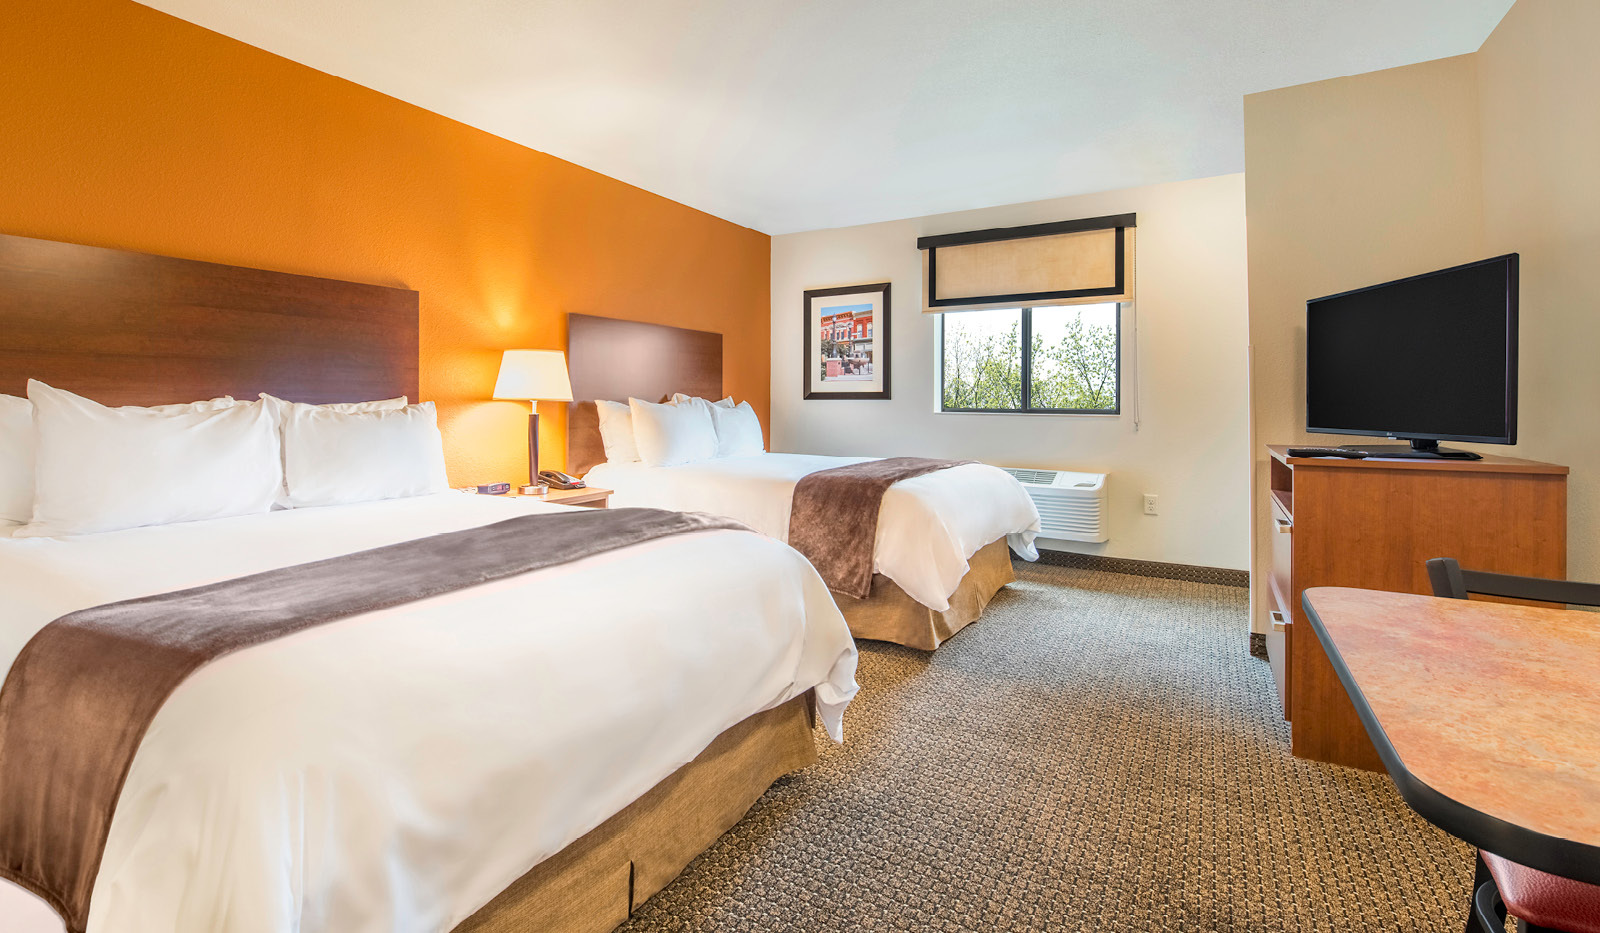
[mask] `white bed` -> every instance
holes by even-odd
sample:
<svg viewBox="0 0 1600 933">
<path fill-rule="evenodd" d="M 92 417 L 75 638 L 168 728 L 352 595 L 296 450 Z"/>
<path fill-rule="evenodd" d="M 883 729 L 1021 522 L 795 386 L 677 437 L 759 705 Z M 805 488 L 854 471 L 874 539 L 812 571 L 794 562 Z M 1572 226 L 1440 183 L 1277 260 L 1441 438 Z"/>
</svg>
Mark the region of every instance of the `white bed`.
<svg viewBox="0 0 1600 933">
<path fill-rule="evenodd" d="M 739 532 L 718 531 L 675 537 L 325 625 L 221 658 L 187 680 L 160 711 L 141 745 L 120 798 L 92 901 L 90 933 L 399 933 L 448 931 L 537 863 L 595 827 L 690 760 L 728 727 L 815 687 L 819 718 L 837 741 L 844 709 L 855 692 L 855 645 L 826 587 L 802 556 L 775 541 Z M 287 511 L 64 538 L 16 538 L 0 523 L 0 673 L 37 629 L 73 610 L 347 553 L 559 506 L 454 494 Z M 7 932 L 60 931 L 61 922 L 31 894 L 0 881 L 0 917 Z"/>
<path fill-rule="evenodd" d="M 969 569 L 969 559 L 984 546 L 1005 537 L 1014 553 L 1030 561 L 1038 558 L 1033 543 L 1040 529 L 1038 511 L 1020 483 L 1000 469 L 983 464 L 968 464 L 902 481 L 889 488 L 883 499 L 874 550 L 874 571 L 892 580 L 914 600 L 931 610 L 943 611 Z M 676 466 L 652 466 L 643 462 L 601 463 L 584 476 L 590 485 L 614 490 L 612 504 L 710 512 L 734 518 L 776 539 L 786 540 L 795 483 L 807 474 L 874 458 L 766 453 L 754 456 L 710 459 Z"/>
</svg>

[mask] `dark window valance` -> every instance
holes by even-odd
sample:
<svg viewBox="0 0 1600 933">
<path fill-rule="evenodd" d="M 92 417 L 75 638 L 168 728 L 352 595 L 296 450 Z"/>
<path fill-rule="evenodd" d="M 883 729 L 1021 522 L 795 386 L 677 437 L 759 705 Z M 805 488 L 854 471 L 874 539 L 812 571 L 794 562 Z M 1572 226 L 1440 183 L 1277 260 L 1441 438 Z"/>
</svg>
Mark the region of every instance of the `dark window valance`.
<svg viewBox="0 0 1600 933">
<path fill-rule="evenodd" d="M 1129 301 L 1133 299 L 1135 213 L 1095 218 L 922 237 L 917 241 L 926 265 L 925 311 L 930 313 L 1025 305 L 1059 305 Z"/>
</svg>

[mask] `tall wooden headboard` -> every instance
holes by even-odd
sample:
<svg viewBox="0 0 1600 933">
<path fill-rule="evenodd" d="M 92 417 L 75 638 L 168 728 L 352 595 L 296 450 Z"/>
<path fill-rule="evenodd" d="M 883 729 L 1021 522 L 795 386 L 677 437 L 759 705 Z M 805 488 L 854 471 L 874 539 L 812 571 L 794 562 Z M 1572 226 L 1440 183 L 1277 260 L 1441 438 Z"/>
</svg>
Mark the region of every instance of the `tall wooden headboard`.
<svg viewBox="0 0 1600 933">
<path fill-rule="evenodd" d="M 22 395 L 30 377 L 111 405 L 177 403 L 224 395 L 253 400 L 262 391 L 290 400 L 320 403 L 418 395 L 418 294 L 413 291 L 0 234 L 0 393 Z"/>
<path fill-rule="evenodd" d="M 659 402 L 678 392 L 715 399 L 722 397 L 722 335 L 718 333 L 586 315 L 568 314 L 568 363 L 574 398 L 568 417 L 568 471 L 581 474 L 606 460 L 600 436 L 595 400 L 627 401 L 630 397 Z"/>
</svg>

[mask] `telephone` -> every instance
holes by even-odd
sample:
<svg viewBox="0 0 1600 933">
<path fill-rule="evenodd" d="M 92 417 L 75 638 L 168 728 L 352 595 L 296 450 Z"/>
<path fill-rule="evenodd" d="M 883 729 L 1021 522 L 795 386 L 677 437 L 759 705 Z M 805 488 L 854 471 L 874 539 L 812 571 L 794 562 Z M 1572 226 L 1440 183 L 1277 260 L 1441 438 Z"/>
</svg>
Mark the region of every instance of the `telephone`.
<svg viewBox="0 0 1600 933">
<path fill-rule="evenodd" d="M 583 480 L 560 471 L 542 470 L 538 474 L 540 481 L 555 489 L 572 489 L 585 488 L 586 484 Z"/>
</svg>

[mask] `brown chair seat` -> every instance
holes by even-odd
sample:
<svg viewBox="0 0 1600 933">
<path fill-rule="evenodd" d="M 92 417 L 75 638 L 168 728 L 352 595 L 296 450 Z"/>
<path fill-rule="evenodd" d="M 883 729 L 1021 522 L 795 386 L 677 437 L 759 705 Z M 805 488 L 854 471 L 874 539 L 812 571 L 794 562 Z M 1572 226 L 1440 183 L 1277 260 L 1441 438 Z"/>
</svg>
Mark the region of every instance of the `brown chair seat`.
<svg viewBox="0 0 1600 933">
<path fill-rule="evenodd" d="M 1567 933 L 1600 933 L 1600 887 L 1529 868 L 1484 851 L 1482 855 L 1508 912 L 1512 915 L 1530 924 Z"/>
</svg>

